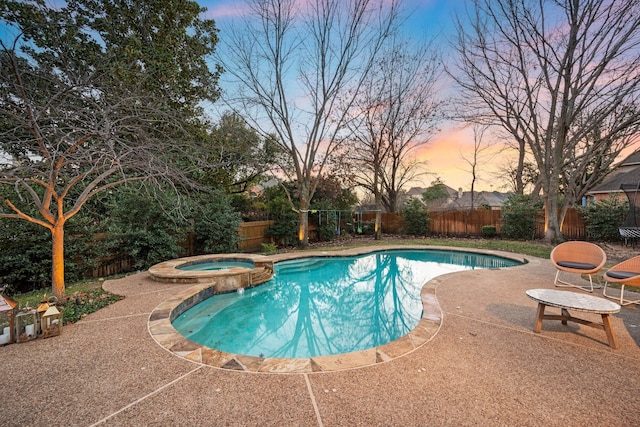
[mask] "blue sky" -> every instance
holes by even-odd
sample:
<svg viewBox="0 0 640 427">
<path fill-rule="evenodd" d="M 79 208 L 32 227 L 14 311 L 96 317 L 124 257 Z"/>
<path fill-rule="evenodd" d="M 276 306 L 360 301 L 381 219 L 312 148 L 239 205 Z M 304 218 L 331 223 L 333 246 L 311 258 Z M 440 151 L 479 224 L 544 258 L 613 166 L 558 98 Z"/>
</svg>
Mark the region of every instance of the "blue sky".
<svg viewBox="0 0 640 427">
<path fill-rule="evenodd" d="M 429 34 L 433 35 L 437 34 L 450 32 L 452 29 L 452 16 L 455 10 L 464 8 L 465 0 L 403 0 L 403 8 L 411 15 L 407 23 L 408 27 L 407 29 L 420 35 L 425 34 Z M 245 7 L 243 0 L 197 0 L 200 5 L 207 8 L 207 12 L 206 17 L 221 22 L 225 20 L 242 14 Z"/>
<path fill-rule="evenodd" d="M 434 136 L 430 143 L 420 148 L 417 155 L 419 160 L 426 162 L 427 170 L 434 175 L 426 176 L 421 182 L 417 182 L 413 185 L 427 187 L 438 176 L 449 186 L 456 189 L 462 188 L 466 191 L 470 189 L 471 179 L 470 167 L 463 157 L 470 158 L 473 145 L 473 134 L 467 129 L 462 129 L 449 125 L 443 125 L 441 132 Z M 456 12 L 464 14 L 465 0 L 403 0 L 403 7 L 408 17 L 407 22 L 403 29 L 413 37 L 427 40 L 435 37 L 445 57 L 450 50 L 446 48 L 447 40 L 454 31 L 454 16 Z M 245 4 L 244 0 L 196 0 L 207 9 L 206 17 L 215 20 L 221 30 L 220 37 L 224 39 L 224 29 L 229 20 L 244 14 Z M 494 160 L 480 172 L 480 182 L 476 182 L 476 189 L 487 190 L 502 190 L 500 183 L 496 182 L 496 169 L 503 164 Z"/>
</svg>

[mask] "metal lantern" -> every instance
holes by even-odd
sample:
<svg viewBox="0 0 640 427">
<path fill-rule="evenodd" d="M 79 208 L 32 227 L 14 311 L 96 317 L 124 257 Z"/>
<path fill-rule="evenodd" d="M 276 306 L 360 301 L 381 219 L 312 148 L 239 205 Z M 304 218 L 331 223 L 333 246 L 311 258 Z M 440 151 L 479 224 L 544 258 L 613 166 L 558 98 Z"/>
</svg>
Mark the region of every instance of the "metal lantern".
<svg viewBox="0 0 640 427">
<path fill-rule="evenodd" d="M 44 338 L 55 336 L 60 334 L 62 329 L 62 313 L 54 306 L 50 306 L 42 316 L 41 324 L 42 336 Z"/>
<path fill-rule="evenodd" d="M 45 313 L 50 306 L 47 302 L 43 302 L 38 306 L 37 311 L 37 334 L 42 334 L 42 318 Z"/>
<path fill-rule="evenodd" d="M 27 309 L 19 312 L 16 316 L 16 332 L 17 342 L 23 342 L 31 340 L 37 338 L 38 328 L 38 322 L 37 311 L 34 309 Z"/>
<path fill-rule="evenodd" d="M 15 301 L 5 296 L 0 295 L 0 345 L 2 345 L 15 342 L 15 321 L 18 308 L 18 303 Z"/>
</svg>

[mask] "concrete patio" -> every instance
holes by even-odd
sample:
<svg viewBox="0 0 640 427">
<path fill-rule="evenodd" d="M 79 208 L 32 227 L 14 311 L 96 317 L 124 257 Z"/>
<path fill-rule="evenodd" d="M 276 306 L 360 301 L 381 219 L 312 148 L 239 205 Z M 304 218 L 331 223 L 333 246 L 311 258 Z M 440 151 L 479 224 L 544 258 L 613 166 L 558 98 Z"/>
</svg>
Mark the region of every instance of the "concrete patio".
<svg viewBox="0 0 640 427">
<path fill-rule="evenodd" d="M 554 269 L 550 261 L 527 256 L 528 264 L 504 270 L 476 270 L 442 276 L 432 281 L 442 313 L 442 326 L 429 342 L 402 357 L 367 367 L 343 371 L 295 374 L 251 373 L 202 365 L 179 357 L 157 344 L 148 331 L 149 315 L 159 304 L 192 285 L 156 283 L 145 272 L 105 282 L 104 288 L 127 297 L 73 325 L 66 326 L 61 336 L 0 347 L 1 424 L 5 426 L 147 426 L 236 425 L 317 426 L 378 425 L 382 426 L 467 425 L 621 426 L 640 425 L 640 309 L 636 306 L 624 307 L 612 320 L 620 348 L 615 351 L 608 346 L 605 332 L 573 323 L 565 326 L 558 321 L 544 321 L 541 335 L 533 332 L 537 304 L 524 294 L 530 288 L 553 288 Z"/>
</svg>

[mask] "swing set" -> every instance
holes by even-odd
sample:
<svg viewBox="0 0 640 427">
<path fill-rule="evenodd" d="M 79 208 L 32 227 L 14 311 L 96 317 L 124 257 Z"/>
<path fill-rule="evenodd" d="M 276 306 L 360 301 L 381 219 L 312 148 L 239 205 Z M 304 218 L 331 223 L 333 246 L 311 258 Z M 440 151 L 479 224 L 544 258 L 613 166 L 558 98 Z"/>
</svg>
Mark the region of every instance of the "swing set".
<svg viewBox="0 0 640 427">
<path fill-rule="evenodd" d="M 629 213 L 624 223 L 619 228 L 620 235 L 624 242 L 626 244 L 630 243 L 634 248 L 640 236 L 640 183 L 637 184 L 621 184 L 620 188 L 624 191 L 629 203 Z"/>
<path fill-rule="evenodd" d="M 318 227 L 325 225 L 333 225 L 335 228 L 335 235 L 338 236 L 342 235 L 343 231 L 347 228 L 347 232 L 361 234 L 365 231 L 363 216 L 364 211 L 360 210 L 356 211 L 350 210 L 317 210 L 313 209 L 308 212 L 313 215 L 317 215 L 317 221 Z"/>
</svg>

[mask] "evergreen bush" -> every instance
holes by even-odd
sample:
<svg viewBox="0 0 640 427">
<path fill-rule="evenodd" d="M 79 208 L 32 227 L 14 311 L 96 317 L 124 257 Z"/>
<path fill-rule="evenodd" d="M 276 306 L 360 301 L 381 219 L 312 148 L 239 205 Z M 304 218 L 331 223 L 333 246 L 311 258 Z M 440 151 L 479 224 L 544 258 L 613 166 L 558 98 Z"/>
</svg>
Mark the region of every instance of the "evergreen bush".
<svg viewBox="0 0 640 427">
<path fill-rule="evenodd" d="M 267 231 L 265 235 L 273 237 L 277 246 L 294 246 L 298 244 L 298 214 L 292 210 L 291 205 L 283 189 L 279 185 L 265 190 L 264 196 L 267 201 L 266 206 L 269 213 L 269 218 L 275 222 Z"/>
<path fill-rule="evenodd" d="M 404 223 L 403 228 L 403 233 L 415 236 L 425 236 L 429 234 L 429 220 L 427 208 L 420 200 L 413 198 L 404 204 L 402 210 Z"/>
<path fill-rule="evenodd" d="M 579 207 L 578 211 L 582 217 L 585 223 L 585 228 L 587 239 L 595 241 L 614 241 L 620 239 L 620 235 L 619 228 L 623 223 L 629 212 L 629 205 L 627 200 L 623 201 L 616 197 L 609 197 L 611 198 L 592 203 Z"/>
<path fill-rule="evenodd" d="M 103 202 L 110 213 L 104 223 L 106 228 L 104 241 L 113 256 L 118 259 L 131 258 L 133 262 L 132 267 L 137 270 L 144 270 L 157 263 L 179 257 L 181 249 L 178 243 L 186 236 L 186 220 L 176 220 L 175 208 L 178 204 L 174 195 L 169 192 L 152 196 L 132 190 L 122 189 Z"/>
<path fill-rule="evenodd" d="M 524 240 L 534 239 L 536 228 L 536 214 L 542 208 L 542 204 L 538 198 L 530 195 L 511 194 L 506 200 L 502 208 L 502 218 L 503 224 L 501 228 L 501 235 L 507 239 Z"/>
<path fill-rule="evenodd" d="M 39 225 L 19 219 L 1 219 L 0 224 L 0 239 L 2 246 L 0 253 L 0 283 L 9 285 L 8 291 L 21 293 L 51 287 L 52 252 L 50 231 Z M 65 278 L 69 281 L 77 281 L 84 277 L 86 272 L 96 265 L 96 259 L 104 255 L 104 247 L 95 240 L 97 233 L 97 227 L 92 218 L 87 217 L 83 211 L 68 221 L 65 232 Z"/>
<path fill-rule="evenodd" d="M 484 238 L 492 238 L 496 236 L 497 234 L 496 227 L 492 225 L 486 225 L 482 227 L 481 232 Z"/>
<path fill-rule="evenodd" d="M 234 208 L 231 201 L 231 198 L 221 192 L 217 191 L 208 195 L 200 200 L 200 209 L 194 209 L 194 231 L 196 238 L 195 244 L 197 253 L 228 253 L 237 252 L 239 239 L 238 231 L 241 220 L 241 216 Z"/>
</svg>

